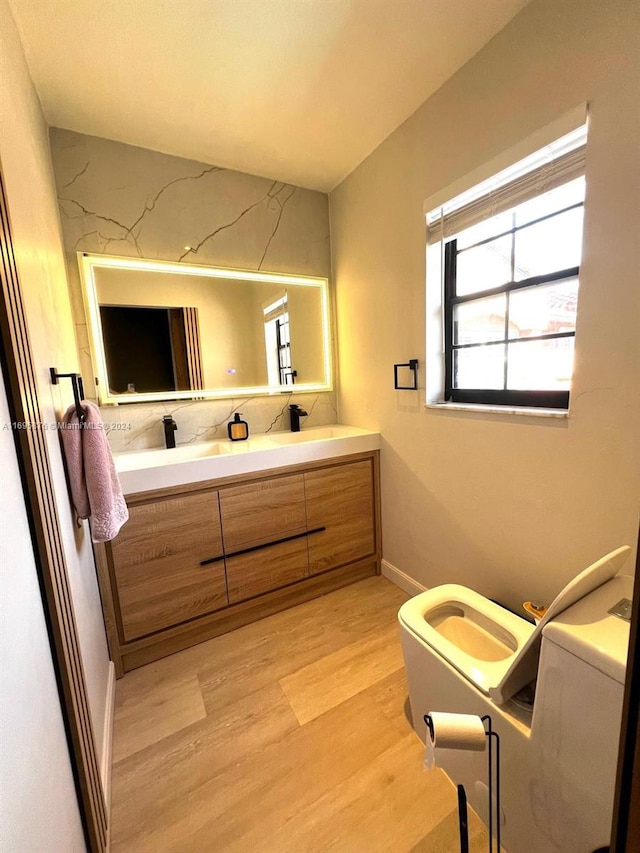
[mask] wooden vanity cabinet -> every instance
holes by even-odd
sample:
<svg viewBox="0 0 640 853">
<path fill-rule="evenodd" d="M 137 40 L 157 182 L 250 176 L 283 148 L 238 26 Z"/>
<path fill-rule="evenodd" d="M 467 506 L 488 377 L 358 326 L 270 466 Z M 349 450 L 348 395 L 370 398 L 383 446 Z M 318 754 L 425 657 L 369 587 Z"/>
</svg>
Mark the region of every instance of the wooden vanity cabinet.
<svg viewBox="0 0 640 853">
<path fill-rule="evenodd" d="M 380 568 L 380 534 L 378 484 L 378 451 L 370 452 L 281 469 L 127 496 L 130 518 L 114 541 L 96 546 L 96 562 L 110 651 L 118 676 L 133 668 L 379 572 Z"/>
</svg>

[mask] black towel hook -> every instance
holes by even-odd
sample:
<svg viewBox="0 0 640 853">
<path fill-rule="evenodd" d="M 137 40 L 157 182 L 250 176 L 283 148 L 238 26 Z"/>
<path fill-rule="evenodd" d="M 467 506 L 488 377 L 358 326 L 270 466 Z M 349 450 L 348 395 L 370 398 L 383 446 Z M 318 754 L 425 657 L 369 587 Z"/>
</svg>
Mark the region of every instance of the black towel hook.
<svg viewBox="0 0 640 853">
<path fill-rule="evenodd" d="M 80 424 L 84 424 L 86 420 L 86 415 L 80 403 L 84 397 L 83 381 L 81 375 L 77 373 L 58 373 L 55 367 L 51 367 L 50 372 L 52 384 L 57 385 L 60 378 L 70 378 L 71 380 L 75 407 L 78 418 Z"/>
</svg>

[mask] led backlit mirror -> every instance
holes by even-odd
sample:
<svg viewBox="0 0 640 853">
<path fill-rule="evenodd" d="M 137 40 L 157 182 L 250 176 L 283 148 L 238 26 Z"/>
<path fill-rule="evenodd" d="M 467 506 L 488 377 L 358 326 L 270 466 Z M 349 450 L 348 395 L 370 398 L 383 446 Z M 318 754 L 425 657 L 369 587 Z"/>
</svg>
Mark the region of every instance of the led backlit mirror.
<svg viewBox="0 0 640 853">
<path fill-rule="evenodd" d="M 99 401 L 103 403 L 127 403 L 158 400 L 221 397 L 307 391 L 331 390 L 331 362 L 327 279 L 248 271 L 80 253 L 79 259 Z"/>
</svg>

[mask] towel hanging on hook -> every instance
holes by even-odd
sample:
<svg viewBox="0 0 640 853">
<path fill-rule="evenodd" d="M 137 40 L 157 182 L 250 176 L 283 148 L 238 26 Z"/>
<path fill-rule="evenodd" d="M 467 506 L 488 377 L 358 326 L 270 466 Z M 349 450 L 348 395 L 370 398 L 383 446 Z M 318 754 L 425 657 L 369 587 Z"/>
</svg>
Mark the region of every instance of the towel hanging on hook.
<svg viewBox="0 0 640 853">
<path fill-rule="evenodd" d="M 90 401 L 84 401 L 86 420 L 81 430 L 74 405 L 69 406 L 63 418 L 61 436 L 72 502 L 79 519 L 90 519 L 91 535 L 93 542 L 109 541 L 115 538 L 128 517 L 128 509 L 124 499 L 104 426 L 98 406 Z"/>
</svg>

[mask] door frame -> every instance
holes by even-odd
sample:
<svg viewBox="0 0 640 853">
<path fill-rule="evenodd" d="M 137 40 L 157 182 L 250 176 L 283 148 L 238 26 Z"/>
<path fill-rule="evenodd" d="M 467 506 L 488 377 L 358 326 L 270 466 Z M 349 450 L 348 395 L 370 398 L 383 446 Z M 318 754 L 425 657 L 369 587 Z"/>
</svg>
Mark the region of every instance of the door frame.
<svg viewBox="0 0 640 853">
<path fill-rule="evenodd" d="M 640 627 L 640 536 L 639 534 L 635 571 L 635 579 L 624 695 L 612 828 L 612 839 L 611 850 L 615 853 L 631 853 L 640 851 Z"/>
<path fill-rule="evenodd" d="M 102 786 L 71 591 L 55 499 L 53 478 L 43 430 L 34 363 L 14 250 L 2 168 L 0 163 L 0 352 L 11 420 L 24 426 L 13 433 L 43 606 L 66 733 L 69 753 L 87 848 L 92 853 L 104 853 L 108 846 L 108 813 Z"/>
</svg>

